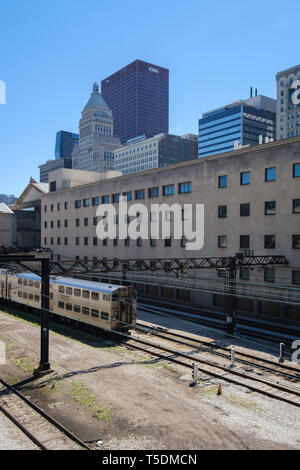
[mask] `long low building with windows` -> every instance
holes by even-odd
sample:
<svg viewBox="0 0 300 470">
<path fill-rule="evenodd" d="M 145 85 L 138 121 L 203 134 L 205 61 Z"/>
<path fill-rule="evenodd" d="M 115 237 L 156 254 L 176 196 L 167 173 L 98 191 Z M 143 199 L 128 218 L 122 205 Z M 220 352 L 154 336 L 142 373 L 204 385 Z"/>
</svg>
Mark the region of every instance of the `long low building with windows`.
<svg viewBox="0 0 300 470">
<path fill-rule="evenodd" d="M 247 249 L 258 255 L 285 255 L 289 262 L 289 267 L 260 270 L 242 269 L 239 274 L 240 281 L 274 282 L 300 286 L 300 138 L 296 137 L 213 156 L 129 175 L 120 176 L 116 173 L 98 181 L 85 182 L 81 180 L 68 185 L 68 170 L 64 170 L 64 178 L 60 176 L 61 169 L 50 174 L 50 186 L 57 190 L 41 195 L 41 234 L 42 246 L 50 248 L 57 259 L 134 258 L 197 257 L 208 256 L 229 256 Z M 173 215 L 171 210 L 167 218 L 171 220 L 171 236 L 164 239 L 147 238 L 121 239 L 117 236 L 113 239 L 98 239 L 96 229 L 99 219 L 96 212 L 100 205 L 110 203 L 116 208 L 115 223 L 119 226 L 118 205 L 120 195 L 126 196 L 128 205 L 143 203 L 148 210 L 149 228 L 153 219 L 151 204 L 180 204 L 183 210 L 185 204 L 204 204 L 204 248 L 191 251 L 186 249 L 187 240 L 183 237 L 179 239 L 174 239 Z M 135 217 L 128 217 L 126 222 L 130 222 Z M 186 218 L 183 211 L 182 219 Z"/>
</svg>

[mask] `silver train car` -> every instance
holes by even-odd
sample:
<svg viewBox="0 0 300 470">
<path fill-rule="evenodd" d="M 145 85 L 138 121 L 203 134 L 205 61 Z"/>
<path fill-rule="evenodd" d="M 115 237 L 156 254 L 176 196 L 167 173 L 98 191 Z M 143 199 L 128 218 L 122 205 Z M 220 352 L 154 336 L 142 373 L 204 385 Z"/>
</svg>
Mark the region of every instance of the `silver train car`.
<svg viewBox="0 0 300 470">
<path fill-rule="evenodd" d="M 136 293 L 133 287 L 95 282 L 64 277 L 50 277 L 50 311 L 53 316 L 57 315 L 77 322 L 86 324 L 106 330 L 127 331 L 132 327 L 136 325 Z M 0 270 L 0 299 L 28 306 L 34 309 L 41 309 L 41 277 L 32 273 L 17 273 L 13 274 L 4 270 Z"/>
</svg>

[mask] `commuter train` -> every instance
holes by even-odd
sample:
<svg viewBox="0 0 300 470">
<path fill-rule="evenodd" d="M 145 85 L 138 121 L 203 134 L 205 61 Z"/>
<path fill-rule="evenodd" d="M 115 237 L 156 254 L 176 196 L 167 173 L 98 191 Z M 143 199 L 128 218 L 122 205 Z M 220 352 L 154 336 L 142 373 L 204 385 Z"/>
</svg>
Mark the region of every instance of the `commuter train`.
<svg viewBox="0 0 300 470">
<path fill-rule="evenodd" d="M 107 330 L 123 331 L 127 331 L 132 327 L 136 325 L 136 293 L 133 287 L 95 282 L 65 277 L 56 277 L 52 276 L 50 279 L 50 316 L 58 316 Z M 27 306 L 36 309 L 41 309 L 41 277 L 32 273 L 13 273 L 0 269 L 0 299 L 4 299 L 9 302 L 13 302 Z"/>
</svg>

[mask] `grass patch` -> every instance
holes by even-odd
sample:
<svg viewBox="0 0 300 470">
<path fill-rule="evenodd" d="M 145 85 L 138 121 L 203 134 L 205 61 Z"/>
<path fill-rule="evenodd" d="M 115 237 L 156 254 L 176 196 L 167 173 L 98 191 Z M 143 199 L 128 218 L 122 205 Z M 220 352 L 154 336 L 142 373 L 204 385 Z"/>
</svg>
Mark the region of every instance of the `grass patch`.
<svg viewBox="0 0 300 470">
<path fill-rule="evenodd" d="M 172 372 L 174 373 L 178 373 L 178 370 L 176 369 L 171 365 L 165 362 L 161 362 L 163 363 L 160 363 L 160 366 L 167 370 Z"/>
<path fill-rule="evenodd" d="M 56 377 L 51 378 L 47 384 L 42 391 L 43 396 L 47 396 L 53 393 L 58 392 L 63 389 L 63 385 L 60 380 L 61 380 L 60 376 L 56 376 Z"/>
<path fill-rule="evenodd" d="M 239 406 L 243 408 L 255 411 L 259 411 L 261 412 L 264 410 L 259 409 L 259 408 L 256 403 L 252 400 L 246 399 L 242 397 L 233 395 L 232 394 L 227 396 L 225 394 L 225 397 L 229 402 Z"/>
<path fill-rule="evenodd" d="M 37 366 L 37 365 L 33 363 L 33 362 L 29 357 L 25 356 L 21 356 L 21 357 L 12 360 L 11 362 L 24 372 L 30 372 L 32 375 L 34 371 L 34 370 Z"/>
<path fill-rule="evenodd" d="M 82 382 L 72 381 L 71 384 L 71 388 L 70 392 L 73 399 L 77 402 L 81 404 L 86 408 L 90 410 L 93 415 L 99 420 L 110 421 L 112 418 L 111 412 L 102 405 L 101 403 L 97 402 L 96 398 Z"/>
</svg>

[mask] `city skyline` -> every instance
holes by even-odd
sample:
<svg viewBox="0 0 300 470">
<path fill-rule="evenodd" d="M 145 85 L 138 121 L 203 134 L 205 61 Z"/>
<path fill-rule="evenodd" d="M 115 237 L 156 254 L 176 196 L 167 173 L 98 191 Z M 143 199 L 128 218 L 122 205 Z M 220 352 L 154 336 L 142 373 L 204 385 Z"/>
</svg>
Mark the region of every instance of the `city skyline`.
<svg viewBox="0 0 300 470">
<path fill-rule="evenodd" d="M 170 70 L 170 120 L 169 133 L 174 134 L 197 133 L 198 120 L 205 111 L 221 106 L 225 103 L 248 98 L 250 86 L 258 88 L 259 93 L 276 98 L 276 73 L 298 63 L 294 48 L 289 46 L 297 43 L 297 17 L 298 3 L 293 2 L 293 15 L 283 11 L 279 20 L 273 2 L 263 4 L 253 1 L 253 14 L 247 6 L 232 1 L 232 8 L 227 8 L 220 2 L 217 9 L 211 6 L 203 6 L 193 0 L 183 12 L 178 2 L 172 2 L 172 11 L 165 19 L 171 3 L 167 1 L 163 6 L 155 0 L 145 19 L 139 2 L 132 1 L 128 8 L 119 1 L 117 6 L 101 6 L 94 0 L 87 1 L 83 9 L 78 2 L 64 1 L 61 5 L 61 19 L 57 19 L 57 12 L 54 4 L 44 5 L 32 0 L 28 7 L 18 1 L 12 7 L 8 2 L 2 7 L 0 26 L 2 64 L 0 78 L 6 83 L 7 93 L 6 105 L 0 105 L 0 154 L 4 172 L 0 179 L 1 193 L 20 195 L 25 177 L 28 181 L 31 175 L 38 180 L 38 165 L 52 158 L 56 131 L 63 129 L 77 133 L 80 113 L 93 82 L 101 80 L 137 59 L 158 64 Z M 105 48 L 90 47 L 90 43 L 95 43 L 98 35 L 97 20 L 100 14 L 113 17 L 114 34 L 110 35 Z M 250 30 L 245 28 L 244 19 L 255 13 L 256 4 L 260 12 Z M 131 21 L 132 31 L 125 38 L 121 26 L 126 21 Z M 101 34 L 109 34 L 111 25 L 103 22 Z M 253 54 L 242 54 L 250 43 Z M 13 27 L 14 32 L 8 44 L 5 39 Z M 12 183 L 4 176 L 6 172 L 14 175 Z M 64 15 L 69 16 L 69 21 L 62 27 Z M 78 29 L 83 29 L 83 35 L 78 35 Z M 217 29 L 219 34 L 214 37 L 213 31 Z M 16 127 L 16 116 L 21 124 Z M 69 8 L 75 3 L 79 8 Z M 260 47 L 263 36 L 264 47 Z M 220 35 L 224 38 L 220 44 Z M 274 37 L 276 31 L 281 33 Z"/>
</svg>

